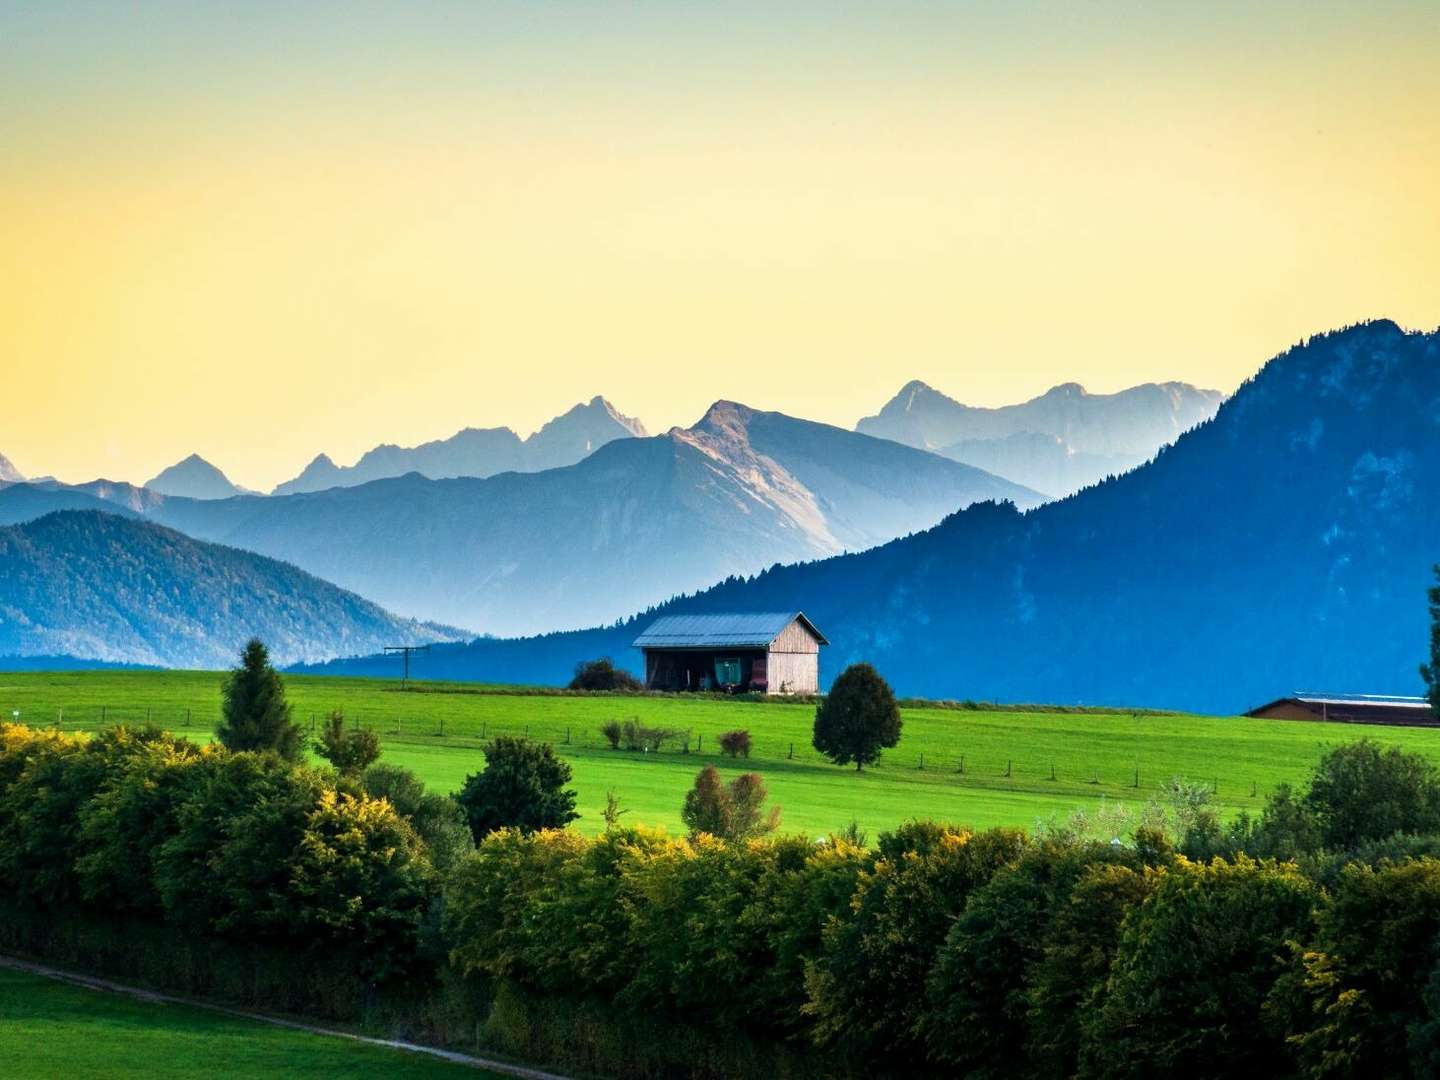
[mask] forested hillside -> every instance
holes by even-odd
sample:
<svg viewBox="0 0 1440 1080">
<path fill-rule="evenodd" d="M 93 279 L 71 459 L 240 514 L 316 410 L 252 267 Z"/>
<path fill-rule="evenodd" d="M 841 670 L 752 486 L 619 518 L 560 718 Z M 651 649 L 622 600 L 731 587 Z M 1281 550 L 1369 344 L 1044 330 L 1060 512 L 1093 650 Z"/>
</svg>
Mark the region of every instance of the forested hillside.
<svg viewBox="0 0 1440 1080">
<path fill-rule="evenodd" d="M 231 548 L 198 542 L 169 529 L 108 512 L 75 511 L 54 513 L 27 524 L 0 528 L 0 656 L 57 655 L 187 668 L 228 666 L 249 636 L 263 636 L 279 660 L 290 662 L 376 651 L 399 640 L 453 638 L 461 633 L 397 618 L 372 603 L 281 562 Z"/>
</svg>

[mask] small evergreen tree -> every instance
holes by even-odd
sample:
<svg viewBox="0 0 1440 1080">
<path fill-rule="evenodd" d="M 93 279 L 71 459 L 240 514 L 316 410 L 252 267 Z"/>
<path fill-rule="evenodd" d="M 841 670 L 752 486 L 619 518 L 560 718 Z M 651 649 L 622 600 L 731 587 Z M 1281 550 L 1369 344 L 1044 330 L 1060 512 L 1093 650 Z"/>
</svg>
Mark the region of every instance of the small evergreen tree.
<svg viewBox="0 0 1440 1080">
<path fill-rule="evenodd" d="M 826 697 L 817 708 L 812 741 L 814 747 L 836 764 L 844 765 L 854 761 L 857 771 L 879 760 L 882 749 L 897 746 L 900 737 L 902 722 L 896 699 L 889 685 L 870 664 L 852 664 L 837 679 Z"/>
<path fill-rule="evenodd" d="M 233 751 L 273 751 L 288 761 L 300 761 L 304 747 L 304 733 L 292 721 L 282 679 L 270 662 L 267 649 L 259 639 L 251 639 L 242 650 L 240 666 L 232 670 L 222 686 L 222 718 L 216 734 L 222 745 Z"/>
<path fill-rule="evenodd" d="M 1440 584 L 1428 589 L 1429 610 L 1431 622 L 1430 637 L 1429 662 L 1421 666 L 1420 673 L 1428 688 L 1428 696 L 1432 710 L 1438 719 L 1440 716 Z M 1440 582 L 1440 563 L 1432 567 L 1436 580 Z"/>
<path fill-rule="evenodd" d="M 575 809 L 576 793 L 564 789 L 573 776 L 569 765 L 555 755 L 552 745 L 506 736 L 494 738 L 483 750 L 487 762 L 485 770 L 468 776 L 457 798 L 465 814 L 477 843 L 490 833 L 506 827 L 515 827 L 527 832 L 548 828 L 560 828 L 579 817 Z"/>
<path fill-rule="evenodd" d="M 316 751 L 321 757 L 327 760 L 344 776 L 352 776 L 360 774 L 379 759 L 381 752 L 379 736 L 373 731 L 356 728 L 349 731 L 345 729 L 343 711 L 337 710 L 330 713 L 321 732 Z"/>
</svg>

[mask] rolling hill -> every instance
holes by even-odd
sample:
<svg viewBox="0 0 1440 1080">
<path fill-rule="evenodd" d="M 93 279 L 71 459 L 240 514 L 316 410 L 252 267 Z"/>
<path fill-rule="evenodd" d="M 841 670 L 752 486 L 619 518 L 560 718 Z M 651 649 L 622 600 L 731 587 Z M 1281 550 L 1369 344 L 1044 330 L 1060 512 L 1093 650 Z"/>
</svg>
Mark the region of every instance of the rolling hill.
<svg viewBox="0 0 1440 1080">
<path fill-rule="evenodd" d="M 523 440 L 509 427 L 483 429 L 467 428 L 450 437 L 408 448 L 385 443 L 365 453 L 352 467 L 337 466 L 327 454 L 320 454 L 296 477 L 277 486 L 271 494 L 286 495 L 349 486 L 416 473 L 431 479 L 466 477 L 484 478 L 506 471 L 535 472 L 574 464 L 609 442 L 620 438 L 645 437 L 646 431 L 640 421 L 621 415 L 606 399 L 598 395 L 589 402 L 578 404 Z"/>
<path fill-rule="evenodd" d="M 107 661 L 193 668 L 229 666 L 248 636 L 261 636 L 281 663 L 376 651 L 397 641 L 453 639 L 462 632 L 397 618 L 376 605 L 284 563 L 226 547 L 198 542 L 170 529 L 114 513 L 65 510 L 25 524 L 0 528 L 0 656 L 73 656 Z"/>
<path fill-rule="evenodd" d="M 732 580 L 658 611 L 805 610 L 835 644 L 822 654 L 822 680 L 856 659 L 874 661 L 902 693 L 958 698 L 1125 704 L 1232 713 L 1298 688 L 1381 693 L 1417 693 L 1417 668 L 1426 647 L 1425 589 L 1440 553 L 1440 331 L 1415 334 L 1382 320 L 1315 337 L 1272 360 L 1203 424 L 1133 472 L 1026 514 L 992 502 L 972 506 L 929 530 L 860 554 L 772 569 L 748 581 Z M 635 662 L 627 646 L 648 615 L 608 629 L 512 641 L 480 641 L 436 655 L 428 675 L 498 681 L 560 682 L 579 658 L 609 654 Z M 370 662 L 358 660 L 332 669 L 361 672 Z"/>
<path fill-rule="evenodd" d="M 1062 384 L 1027 402 L 998 408 L 981 408 L 963 404 L 919 381 L 911 381 L 875 415 L 856 424 L 859 431 L 933 451 L 998 474 L 1053 496 L 1064 496 L 1141 464 L 1184 432 L 1214 415 L 1223 397 L 1219 393 L 1178 382 L 1144 384 L 1110 395 L 1092 394 L 1076 383 Z"/>
</svg>

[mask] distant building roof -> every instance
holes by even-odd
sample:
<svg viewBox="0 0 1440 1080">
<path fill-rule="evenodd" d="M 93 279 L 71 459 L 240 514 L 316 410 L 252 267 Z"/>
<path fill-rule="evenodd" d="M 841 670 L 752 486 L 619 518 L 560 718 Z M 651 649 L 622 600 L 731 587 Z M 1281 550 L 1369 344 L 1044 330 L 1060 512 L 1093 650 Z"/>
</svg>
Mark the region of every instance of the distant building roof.
<svg viewBox="0 0 1440 1080">
<path fill-rule="evenodd" d="M 1319 704 L 1341 706 L 1364 706 L 1382 708 L 1399 708 L 1404 709 L 1429 707 L 1428 699 L 1422 697 L 1354 694 L 1346 695 L 1329 695 L 1300 692 L 1291 696 L 1293 700 L 1307 704 Z"/>
<path fill-rule="evenodd" d="M 793 622 L 798 620 L 823 645 L 830 644 L 809 619 L 801 612 L 763 612 L 662 616 L 649 626 L 632 644 L 638 648 L 689 648 L 722 647 L 766 648 Z"/>
<path fill-rule="evenodd" d="M 1340 721 L 1353 720 L 1386 723 L 1433 722 L 1433 713 L 1428 699 L 1419 697 L 1353 694 L 1322 694 L 1307 692 L 1296 692 L 1289 696 L 1272 701 L 1251 710 L 1246 715 L 1252 716 L 1283 715 L 1279 710 L 1305 710 L 1313 715 Z"/>
</svg>

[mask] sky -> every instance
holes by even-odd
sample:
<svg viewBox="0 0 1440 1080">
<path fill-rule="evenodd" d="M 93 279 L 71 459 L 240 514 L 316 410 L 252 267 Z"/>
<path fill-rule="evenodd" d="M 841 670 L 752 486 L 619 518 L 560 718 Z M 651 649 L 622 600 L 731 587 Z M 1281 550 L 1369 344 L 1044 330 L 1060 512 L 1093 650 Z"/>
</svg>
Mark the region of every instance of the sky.
<svg viewBox="0 0 1440 1080">
<path fill-rule="evenodd" d="M 974 405 L 1020 401 L 1067 380 L 1107 393 L 1142 381 L 1180 379 L 1230 392 L 1273 354 L 1311 334 L 1373 316 L 1428 330 L 1440 323 L 1440 14 L 1436 2 L 861 3 L 515 2 L 178 4 L 0 0 L 0 450 L 28 475 L 140 480 L 197 451 L 245 485 L 268 490 L 323 450 L 344 464 L 380 441 L 410 445 L 472 426 L 512 426 L 522 434 L 597 392 L 656 431 L 692 423 L 720 397 L 851 427 L 915 377 Z"/>
</svg>

